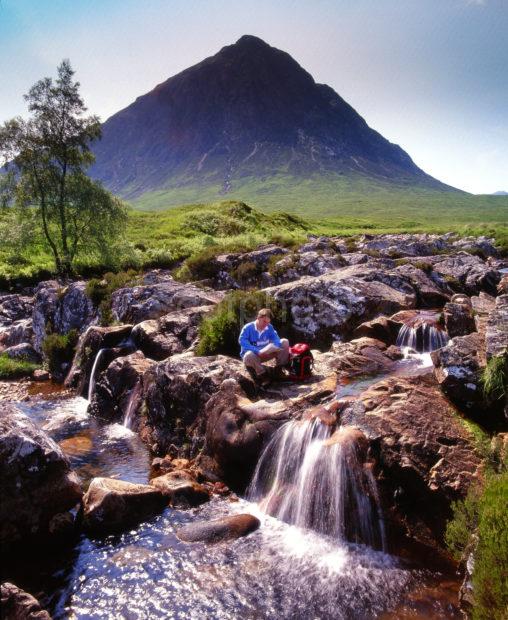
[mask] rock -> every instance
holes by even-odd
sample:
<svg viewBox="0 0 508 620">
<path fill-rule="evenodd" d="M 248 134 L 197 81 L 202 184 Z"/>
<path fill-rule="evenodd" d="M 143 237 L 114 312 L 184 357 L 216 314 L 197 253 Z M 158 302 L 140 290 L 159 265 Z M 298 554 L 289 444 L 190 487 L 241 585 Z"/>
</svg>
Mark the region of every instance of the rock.
<svg viewBox="0 0 508 620">
<path fill-rule="evenodd" d="M 477 295 L 482 291 L 492 295 L 496 295 L 496 288 L 501 276 L 498 271 L 492 268 L 480 258 L 464 252 L 461 252 L 453 256 L 437 257 L 427 257 L 432 264 L 432 268 L 435 274 L 441 277 L 443 282 L 448 284 L 455 292 L 462 292 L 468 295 Z"/>
<path fill-rule="evenodd" d="M 136 484 L 119 480 L 99 477 L 93 479 L 86 494 L 83 498 L 83 524 L 88 532 L 100 536 L 120 532 L 158 514 L 167 504 L 167 498 L 157 489 L 150 485 Z"/>
<path fill-rule="evenodd" d="M 17 321 L 5 326 L 0 326 L 0 353 L 7 348 L 26 342 L 32 343 L 34 335 L 33 332 L 31 319 L 25 319 Z"/>
<path fill-rule="evenodd" d="M 6 620 L 51 620 L 49 613 L 43 609 L 38 601 L 30 594 L 22 590 L 13 584 L 8 582 L 3 582 L 0 587 L 0 597 L 2 612 L 2 617 Z"/>
<path fill-rule="evenodd" d="M 0 326 L 7 326 L 17 321 L 30 319 L 32 314 L 34 301 L 32 297 L 23 296 L 15 294 L 9 294 L 7 295 L 0 295 Z"/>
<path fill-rule="evenodd" d="M 122 322 L 127 322 L 136 324 L 146 320 L 156 319 L 170 312 L 178 311 L 186 308 L 218 304 L 224 294 L 208 289 L 202 289 L 192 284 L 184 284 L 171 280 L 156 284 L 123 288 L 114 292 L 112 296 L 112 310 L 115 320 Z"/>
<path fill-rule="evenodd" d="M 475 331 L 476 327 L 471 302 L 468 297 L 455 295 L 454 298 L 459 298 L 455 301 L 449 302 L 444 306 L 443 311 L 444 322 L 446 330 L 450 338 L 457 336 L 463 336 Z"/>
<path fill-rule="evenodd" d="M 36 369 L 32 374 L 32 379 L 37 382 L 40 382 L 49 381 L 50 377 L 50 375 L 48 371 L 43 369 Z"/>
<path fill-rule="evenodd" d="M 487 360 L 504 355 L 508 348 L 508 294 L 504 294 L 497 297 L 495 301 L 495 306 L 489 315 L 487 322 L 485 338 L 486 338 L 486 354 Z"/>
<path fill-rule="evenodd" d="M 0 504 L 0 542 L 2 546 L 9 547 L 28 540 L 32 537 L 43 538 L 48 537 L 50 521 L 57 515 L 72 508 L 80 501 L 82 493 L 78 479 L 75 474 L 71 472 L 69 462 L 57 444 L 33 424 L 28 417 L 16 410 L 14 406 L 0 403 L 0 465 L 2 480 L 2 500 Z"/>
<path fill-rule="evenodd" d="M 199 414 L 203 412 L 206 404 L 212 395 L 217 392 L 225 378 L 231 378 L 251 394 L 255 394 L 255 386 L 241 362 L 225 356 L 195 357 L 191 354 L 186 353 L 173 356 L 152 366 L 143 378 L 143 388 L 140 399 L 143 403 L 144 416 L 141 422 L 140 435 L 156 454 L 166 454 L 172 444 L 181 448 L 190 441 L 187 430 L 196 422 Z"/>
<path fill-rule="evenodd" d="M 42 352 L 42 343 L 47 334 L 48 327 L 53 333 L 66 334 L 72 329 L 76 329 L 80 333 L 90 325 L 98 322 L 98 314 L 91 301 L 85 293 L 86 283 L 81 281 L 75 282 L 63 287 L 56 281 L 47 281 L 39 284 L 36 289 L 33 313 L 34 347 L 38 352 Z"/>
<path fill-rule="evenodd" d="M 417 297 L 413 288 L 408 284 L 403 285 L 403 280 L 399 275 L 392 280 L 389 274 L 385 274 L 386 279 L 395 285 L 409 287 L 405 293 L 383 282 L 375 281 L 368 281 L 349 275 L 352 268 L 346 268 L 315 278 L 307 276 L 295 282 L 288 283 L 266 289 L 266 293 L 277 299 L 291 314 L 290 323 L 296 335 L 307 340 L 329 342 L 333 339 L 346 337 L 359 324 L 382 314 L 390 315 L 404 308 L 413 308 Z M 365 277 L 373 276 L 374 272 L 370 271 Z"/>
<path fill-rule="evenodd" d="M 393 370 L 394 362 L 393 351 L 387 356 L 387 348 L 386 344 L 373 338 L 363 337 L 349 342 L 341 343 L 333 343 L 332 347 L 330 352 L 321 357 L 326 359 L 328 369 L 338 374 L 343 378 L 348 378 L 363 375 L 385 373 Z M 395 359 L 401 359 L 403 354 L 399 351 L 398 358 L 396 355 Z"/>
<path fill-rule="evenodd" d="M 187 525 L 177 531 L 177 535 L 179 539 L 185 542 L 199 542 L 216 543 L 239 538 L 247 535 L 258 529 L 261 521 L 251 514 L 239 514 L 206 522 L 194 523 Z"/>
<path fill-rule="evenodd" d="M 440 307 L 450 299 L 450 292 L 447 286 L 440 283 L 440 287 L 426 271 L 418 266 L 420 263 L 416 262 L 415 264 L 408 263 L 396 268 L 398 272 L 408 279 L 417 292 L 418 302 L 418 307 L 431 308 Z"/>
<path fill-rule="evenodd" d="M 287 254 L 271 266 L 270 273 L 275 283 L 280 283 L 292 281 L 304 276 L 318 276 L 338 269 L 346 265 L 346 262 L 341 255 L 334 253 L 321 254 L 316 251 L 307 251 L 303 254 L 301 247 L 299 253 Z"/>
<path fill-rule="evenodd" d="M 476 408 L 484 409 L 482 389 L 480 384 L 482 364 L 482 357 L 484 357 L 484 340 L 479 333 L 475 332 L 464 336 L 459 336 L 452 339 L 447 346 L 430 353 L 435 367 L 434 373 L 442 391 L 456 406 L 465 411 L 471 412 Z"/>
<path fill-rule="evenodd" d="M 403 324 L 404 323 L 382 316 L 367 322 L 363 323 L 354 330 L 353 334 L 354 338 L 359 338 L 363 337 L 372 338 L 381 341 L 388 345 L 396 344 L 397 336 Z"/>
<path fill-rule="evenodd" d="M 498 294 L 508 294 L 508 275 L 503 275 L 503 276 L 498 284 L 497 289 Z"/>
<path fill-rule="evenodd" d="M 399 504 L 398 511 L 405 516 L 417 537 L 422 537 L 427 529 L 431 538 L 441 541 L 445 524 L 451 513 L 451 502 L 464 498 L 470 486 L 481 476 L 482 458 L 476 449 L 474 436 L 467 430 L 440 391 L 431 374 L 415 378 L 391 377 L 371 386 L 341 412 L 342 425 L 353 425 L 362 430 L 370 440 L 371 449 L 378 462 L 382 475 L 379 480 L 384 496 L 392 498 L 387 502 Z"/>
<path fill-rule="evenodd" d="M 478 296 L 471 297 L 471 302 L 473 309 L 474 318 L 476 327 L 476 331 L 485 337 L 489 317 L 495 308 L 495 298 L 485 293 L 481 292 Z"/>
<path fill-rule="evenodd" d="M 25 342 L 8 348 L 3 351 L 3 354 L 11 359 L 28 361 L 36 364 L 41 362 L 41 357 L 31 344 Z"/>
<path fill-rule="evenodd" d="M 117 351 L 118 355 L 114 355 L 110 352 L 101 359 L 100 368 L 96 369 L 97 375 L 116 357 L 128 354 L 132 348 L 126 342 L 131 333 L 132 325 L 101 327 L 93 325 L 89 327 L 81 336 L 77 346 L 71 369 L 66 377 L 65 386 L 76 389 L 77 393 L 83 396 L 87 396 L 91 372 L 98 353 L 102 349 L 110 349 L 118 347 Z M 125 346 L 120 346 L 123 342 Z"/>
<path fill-rule="evenodd" d="M 161 475 L 151 480 L 150 484 L 162 493 L 168 500 L 170 506 L 177 507 L 190 507 L 199 505 L 209 500 L 209 494 L 205 487 L 197 483 L 191 474 L 183 470 L 180 470 Z"/>
<path fill-rule="evenodd" d="M 147 357 L 156 360 L 162 360 L 176 353 L 180 353 L 191 346 L 197 337 L 199 324 L 203 316 L 212 309 L 212 306 L 202 306 L 184 309 L 167 314 L 156 320 L 155 319 L 144 321 L 135 326 L 132 331 L 132 337 L 135 344 Z"/>
<path fill-rule="evenodd" d="M 90 404 L 89 411 L 94 415 L 112 421 L 124 421 L 128 411 L 134 421 L 136 418 L 137 407 L 140 403 L 139 396 L 142 392 L 142 380 L 145 373 L 150 369 L 154 362 L 146 358 L 140 350 L 129 355 L 118 357 L 111 362 L 97 380 Z"/>
</svg>

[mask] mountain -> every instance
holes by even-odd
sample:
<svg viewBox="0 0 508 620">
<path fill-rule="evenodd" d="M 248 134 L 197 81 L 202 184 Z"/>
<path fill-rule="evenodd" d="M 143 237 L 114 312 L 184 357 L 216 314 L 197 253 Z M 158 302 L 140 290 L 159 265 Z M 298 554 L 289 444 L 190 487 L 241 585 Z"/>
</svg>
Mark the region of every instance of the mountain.
<svg viewBox="0 0 508 620">
<path fill-rule="evenodd" d="M 508 196 L 508 192 L 504 191 L 498 191 L 496 192 L 495 192 L 491 195 L 498 196 Z"/>
<path fill-rule="evenodd" d="M 104 122 L 102 139 L 95 147 L 96 162 L 90 172 L 112 191 L 135 203 L 147 206 L 165 206 L 186 202 L 209 200 L 224 194 L 252 199 L 252 193 L 261 197 L 283 190 L 289 200 L 302 184 L 311 183 L 320 188 L 327 184 L 346 192 L 416 188 L 423 191 L 458 191 L 439 182 L 417 167 L 406 152 L 369 127 L 363 118 L 329 86 L 318 84 L 289 54 L 272 47 L 257 37 L 245 35 L 234 44 L 223 48 L 215 55 L 165 81 Z"/>
</svg>

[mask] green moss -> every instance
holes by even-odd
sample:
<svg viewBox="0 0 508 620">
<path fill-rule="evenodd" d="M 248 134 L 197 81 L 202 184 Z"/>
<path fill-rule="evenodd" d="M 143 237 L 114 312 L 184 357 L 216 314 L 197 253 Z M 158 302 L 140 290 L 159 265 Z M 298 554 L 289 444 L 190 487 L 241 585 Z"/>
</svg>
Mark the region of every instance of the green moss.
<svg viewBox="0 0 508 620">
<path fill-rule="evenodd" d="M 284 334 L 284 325 L 286 321 L 285 311 L 275 300 L 262 291 L 235 291 L 226 295 L 224 299 L 216 306 L 212 313 L 202 320 L 199 330 L 199 343 L 196 349 L 196 355 L 209 355 L 222 354 L 238 356 L 239 352 L 238 340 L 241 329 L 245 323 L 254 320 L 259 309 L 266 307 L 270 308 L 274 314 L 274 323 L 282 331 L 278 332 Z"/>
<path fill-rule="evenodd" d="M 60 374 L 61 366 L 64 364 L 72 361 L 78 340 L 78 331 L 73 329 L 66 334 L 61 335 L 54 333 L 47 335 L 42 344 L 44 356 L 47 362 L 48 368 L 51 374 L 56 375 Z"/>
<path fill-rule="evenodd" d="M 33 371 L 40 367 L 39 365 L 22 359 L 11 359 L 5 354 L 0 354 L 0 379 L 13 379 L 25 376 L 31 375 Z"/>
</svg>

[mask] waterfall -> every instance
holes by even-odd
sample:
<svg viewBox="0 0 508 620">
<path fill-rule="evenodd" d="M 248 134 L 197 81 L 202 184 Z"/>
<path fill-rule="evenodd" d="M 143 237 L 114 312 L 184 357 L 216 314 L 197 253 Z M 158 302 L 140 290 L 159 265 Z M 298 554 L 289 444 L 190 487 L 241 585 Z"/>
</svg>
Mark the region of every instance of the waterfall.
<svg viewBox="0 0 508 620">
<path fill-rule="evenodd" d="M 261 456 L 248 492 L 249 499 L 257 502 L 264 511 L 279 519 L 302 528 L 308 528 L 344 541 L 360 542 L 376 548 L 385 548 L 384 532 L 375 480 L 366 461 L 368 441 L 359 430 L 352 427 L 343 427 L 332 433 L 332 428 L 317 419 L 287 422 L 276 432 Z"/>
<path fill-rule="evenodd" d="M 91 402 L 93 394 L 95 387 L 95 376 L 97 367 L 103 352 L 107 349 L 101 348 L 98 352 L 94 361 L 89 381 L 88 392 L 88 401 Z"/>
<path fill-rule="evenodd" d="M 443 347 L 446 345 L 449 339 L 446 332 L 428 323 L 422 323 L 416 327 L 412 327 L 408 325 L 403 325 L 400 330 L 397 338 L 396 345 L 402 348 L 408 347 L 420 353 L 427 353 Z"/>
<path fill-rule="evenodd" d="M 130 393 L 123 424 L 124 427 L 132 431 L 133 415 L 134 411 L 137 397 L 139 393 L 141 383 L 138 381 Z"/>
</svg>

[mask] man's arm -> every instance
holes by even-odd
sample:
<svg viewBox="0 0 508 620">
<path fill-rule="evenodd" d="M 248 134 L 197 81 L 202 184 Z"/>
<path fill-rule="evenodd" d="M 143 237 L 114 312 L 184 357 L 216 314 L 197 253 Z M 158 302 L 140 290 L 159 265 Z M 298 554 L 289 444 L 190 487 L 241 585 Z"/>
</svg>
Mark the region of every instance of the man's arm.
<svg viewBox="0 0 508 620">
<path fill-rule="evenodd" d="M 239 343 L 243 351 L 252 351 L 257 354 L 260 350 L 260 347 L 252 344 L 249 339 L 248 334 L 248 324 L 243 327 L 243 328 L 240 334 L 239 339 Z"/>
<path fill-rule="evenodd" d="M 281 348 L 282 344 L 280 339 L 276 331 L 270 323 L 269 327 L 269 331 L 268 335 L 270 342 L 271 342 L 276 346 L 280 348 Z"/>
</svg>

